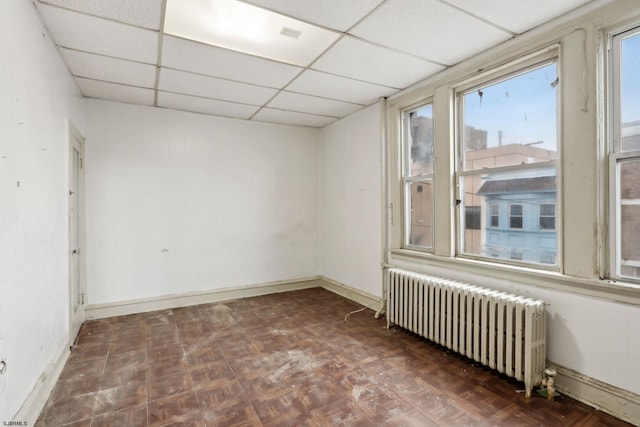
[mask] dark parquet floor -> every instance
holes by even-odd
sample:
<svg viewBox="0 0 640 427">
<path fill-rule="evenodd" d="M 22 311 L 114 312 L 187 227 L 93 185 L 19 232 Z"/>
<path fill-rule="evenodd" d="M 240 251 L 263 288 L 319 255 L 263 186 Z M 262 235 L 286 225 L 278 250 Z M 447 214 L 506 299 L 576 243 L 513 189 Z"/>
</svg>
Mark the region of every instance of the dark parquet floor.
<svg viewBox="0 0 640 427">
<path fill-rule="evenodd" d="M 344 315 L 361 307 L 324 289 L 318 288 L 218 303 L 91 321 L 83 325 L 72 353 L 37 423 L 37 427 L 187 426 L 200 427 L 247 426 L 628 426 L 624 422 L 564 396 L 551 402 L 536 394 L 528 400 L 522 391 L 524 385 L 398 328 L 387 330 L 384 318 L 375 319 L 371 310 L 353 313 L 345 324 Z"/>
</svg>

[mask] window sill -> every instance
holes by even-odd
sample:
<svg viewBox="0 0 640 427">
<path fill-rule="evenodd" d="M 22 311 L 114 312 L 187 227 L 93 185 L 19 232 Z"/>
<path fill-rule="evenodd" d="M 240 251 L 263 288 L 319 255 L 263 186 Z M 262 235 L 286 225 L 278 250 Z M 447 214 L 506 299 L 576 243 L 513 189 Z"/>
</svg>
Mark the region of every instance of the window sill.
<svg viewBox="0 0 640 427">
<path fill-rule="evenodd" d="M 592 279 L 570 276 L 555 270 L 494 263 L 480 260 L 457 257 L 449 257 L 414 251 L 406 249 L 390 249 L 389 254 L 389 263 L 394 265 L 396 261 L 414 268 L 418 271 L 424 271 L 430 267 L 449 271 L 450 278 L 459 280 L 465 274 L 481 275 L 486 278 L 493 278 L 542 288 L 559 290 L 612 301 L 640 306 L 640 285 L 632 283 L 597 278 Z"/>
</svg>

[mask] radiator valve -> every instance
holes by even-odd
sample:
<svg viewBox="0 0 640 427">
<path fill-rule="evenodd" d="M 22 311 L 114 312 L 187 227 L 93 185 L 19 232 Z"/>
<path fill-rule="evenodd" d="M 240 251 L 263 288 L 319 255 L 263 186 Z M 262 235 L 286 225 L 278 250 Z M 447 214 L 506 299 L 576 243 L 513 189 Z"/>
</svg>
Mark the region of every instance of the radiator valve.
<svg viewBox="0 0 640 427">
<path fill-rule="evenodd" d="M 542 384 L 544 386 L 546 386 L 546 395 L 547 399 L 553 401 L 555 393 L 555 388 L 554 383 L 557 372 L 555 369 L 547 368 L 545 371 L 546 378 L 543 379 Z"/>
</svg>

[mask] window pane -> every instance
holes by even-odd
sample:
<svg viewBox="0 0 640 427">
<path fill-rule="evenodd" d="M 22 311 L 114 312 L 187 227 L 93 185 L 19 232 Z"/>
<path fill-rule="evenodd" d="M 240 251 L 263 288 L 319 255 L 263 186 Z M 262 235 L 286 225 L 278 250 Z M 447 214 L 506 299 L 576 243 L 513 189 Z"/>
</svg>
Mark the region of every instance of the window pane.
<svg viewBox="0 0 640 427">
<path fill-rule="evenodd" d="M 622 145 L 622 151 L 629 151 L 640 150 L 640 104 L 637 99 L 640 99 L 640 34 L 637 34 L 624 38 L 621 43 L 621 72 L 620 76 L 621 80 L 620 85 L 621 110 L 620 115 L 621 119 Z"/>
<path fill-rule="evenodd" d="M 557 159 L 556 104 L 556 65 L 553 63 L 506 80 L 463 94 L 463 133 L 464 170 L 470 170 L 542 162 Z"/>
<path fill-rule="evenodd" d="M 433 110 L 431 105 L 427 105 L 408 113 L 408 145 L 410 162 L 409 167 L 409 176 L 415 176 L 433 173 Z"/>
<path fill-rule="evenodd" d="M 538 219 L 540 206 L 547 205 L 546 211 L 555 213 L 556 195 L 556 169 L 548 167 L 539 169 L 490 173 L 482 172 L 461 177 L 465 194 L 463 202 L 464 206 L 480 206 L 482 222 L 479 230 L 465 229 L 462 244 L 462 253 L 485 257 L 516 260 L 533 263 L 556 265 L 557 235 L 554 224 L 552 229 L 540 230 Z M 555 222 L 555 216 L 547 218 Z"/>
<path fill-rule="evenodd" d="M 539 208 L 540 212 L 539 222 L 539 226 L 541 230 L 555 230 L 555 204 L 540 204 Z"/>
<path fill-rule="evenodd" d="M 511 212 L 511 216 L 522 216 L 523 212 L 523 208 L 521 204 L 512 204 L 510 207 Z"/>
<path fill-rule="evenodd" d="M 406 185 L 407 194 L 410 195 L 408 210 L 407 227 L 407 244 L 413 246 L 428 248 L 432 248 L 432 235 L 433 231 L 432 216 L 432 190 L 431 179 L 417 182 L 408 182 Z"/>
<path fill-rule="evenodd" d="M 492 204 L 490 205 L 491 215 L 491 221 L 490 226 L 493 227 L 499 227 L 499 205 L 497 204 Z"/>
<path fill-rule="evenodd" d="M 640 169 L 640 159 L 634 159 L 620 162 L 620 224 L 620 275 L 636 278 L 640 278 Z"/>
<path fill-rule="evenodd" d="M 518 204 L 510 204 L 510 228 L 515 229 L 521 229 L 523 226 L 523 212 L 522 205 Z"/>
<path fill-rule="evenodd" d="M 481 210 L 480 206 L 467 206 L 465 210 L 465 229 L 479 230 L 481 227 Z"/>
<path fill-rule="evenodd" d="M 555 205 L 553 204 L 541 204 L 540 207 L 540 215 L 543 216 L 550 216 L 555 217 Z"/>
</svg>

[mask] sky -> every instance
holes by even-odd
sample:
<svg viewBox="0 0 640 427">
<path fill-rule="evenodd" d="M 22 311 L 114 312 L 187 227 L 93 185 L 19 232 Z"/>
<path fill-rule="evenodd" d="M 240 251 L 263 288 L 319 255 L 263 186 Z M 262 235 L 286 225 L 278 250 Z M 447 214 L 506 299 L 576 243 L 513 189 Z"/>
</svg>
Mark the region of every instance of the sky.
<svg viewBox="0 0 640 427">
<path fill-rule="evenodd" d="M 622 40 L 622 46 L 621 73 L 622 111 L 622 123 L 640 120 L 640 34 L 635 35 Z"/>
<path fill-rule="evenodd" d="M 468 92 L 464 97 L 464 116 L 465 124 L 478 129 L 487 130 L 488 147 L 498 146 L 499 136 L 499 131 L 502 130 L 502 145 L 513 144 L 528 144 L 542 142 L 534 146 L 557 151 L 557 139 L 556 88 L 551 84 L 557 79 L 556 64 L 552 63 L 498 83 Z"/>
</svg>

